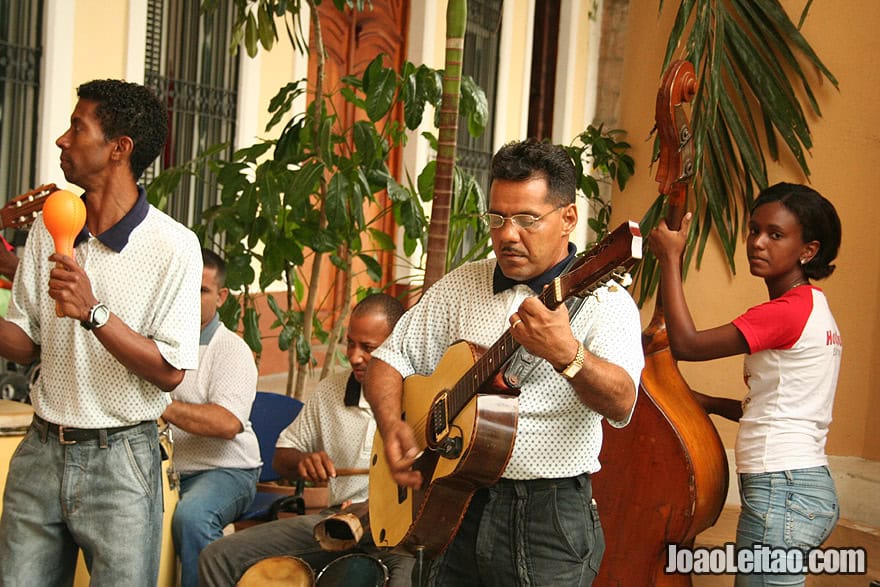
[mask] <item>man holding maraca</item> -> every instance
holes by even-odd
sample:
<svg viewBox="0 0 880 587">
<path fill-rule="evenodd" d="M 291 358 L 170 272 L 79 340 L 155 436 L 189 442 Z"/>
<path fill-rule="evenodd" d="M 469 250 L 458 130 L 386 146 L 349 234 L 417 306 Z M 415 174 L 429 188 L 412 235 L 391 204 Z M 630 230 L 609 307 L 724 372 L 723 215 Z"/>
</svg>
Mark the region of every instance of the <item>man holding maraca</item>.
<svg viewBox="0 0 880 587">
<path fill-rule="evenodd" d="M 193 233 L 147 203 L 144 190 L 136 181 L 163 149 L 167 131 L 166 109 L 146 87 L 116 80 L 97 80 L 81 85 L 69 128 L 57 141 L 64 178 L 85 190 L 81 200 L 68 192 L 60 194 L 33 225 L 16 274 L 8 316 L 0 322 L 0 355 L 23 365 L 39 359 L 42 373 L 31 394 L 35 420 L 10 463 L 0 525 L 0 585 L 69 585 L 74 575 L 78 550 L 82 548 L 94 585 L 155 585 L 158 573 L 162 518 L 162 477 L 156 422 L 169 401 L 167 393 L 180 384 L 185 370 L 197 368 L 199 332 L 199 291 L 202 269 L 200 246 Z"/>
</svg>

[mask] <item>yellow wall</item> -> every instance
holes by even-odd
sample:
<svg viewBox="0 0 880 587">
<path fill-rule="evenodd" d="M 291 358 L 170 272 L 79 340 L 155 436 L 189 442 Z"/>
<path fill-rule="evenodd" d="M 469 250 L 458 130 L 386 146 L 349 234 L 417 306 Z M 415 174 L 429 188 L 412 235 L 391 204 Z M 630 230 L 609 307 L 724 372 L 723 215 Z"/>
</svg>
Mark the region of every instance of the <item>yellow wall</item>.
<svg viewBox="0 0 880 587">
<path fill-rule="evenodd" d="M 75 23 L 71 29 L 74 35 L 74 55 L 73 86 L 71 90 L 71 105 L 76 102 L 76 87 L 85 82 L 95 79 L 124 78 L 127 43 L 128 2 L 122 2 L 103 0 L 77 0 L 76 5 Z M 65 129 L 58 129 L 60 134 Z"/>
<path fill-rule="evenodd" d="M 829 84 L 815 85 L 823 117 L 810 119 L 814 145 L 808 160 L 812 172 L 811 185 L 834 202 L 843 225 L 843 242 L 835 274 L 817 284 L 827 292 L 844 340 L 843 362 L 828 445 L 828 453 L 879 460 L 880 395 L 878 358 L 880 354 L 880 247 L 873 238 L 878 220 L 875 190 L 880 178 L 880 141 L 877 134 L 880 123 L 876 94 L 880 81 L 876 59 L 880 52 L 880 10 L 874 0 L 851 0 L 843 11 L 835 2 L 814 2 L 802 32 L 840 83 L 839 92 Z M 667 2 L 660 17 L 654 8 L 631 2 L 631 7 L 626 56 L 619 126 L 628 131 L 638 174 L 622 193 L 614 192 L 614 225 L 627 218 L 640 219 L 658 191 L 649 167 L 651 143 L 643 141 L 653 124 L 654 102 L 661 72 L 661 61 L 677 2 Z M 716 246 L 708 252 L 699 271 L 692 271 L 686 282 L 686 293 L 699 329 L 725 323 L 752 304 L 766 300 L 767 294 L 763 282 L 749 274 L 742 243 L 736 254 L 737 275 L 731 276 Z M 709 393 L 743 397 L 740 358 L 701 364 L 682 364 L 682 370 L 693 387 Z M 770 167 L 770 181 L 806 182 L 790 161 Z M 736 425 L 718 420 L 726 446 L 732 447 Z M 796 23 L 805 1 L 787 0 L 783 2 Z M 643 312 L 645 322 L 654 303 Z"/>
</svg>

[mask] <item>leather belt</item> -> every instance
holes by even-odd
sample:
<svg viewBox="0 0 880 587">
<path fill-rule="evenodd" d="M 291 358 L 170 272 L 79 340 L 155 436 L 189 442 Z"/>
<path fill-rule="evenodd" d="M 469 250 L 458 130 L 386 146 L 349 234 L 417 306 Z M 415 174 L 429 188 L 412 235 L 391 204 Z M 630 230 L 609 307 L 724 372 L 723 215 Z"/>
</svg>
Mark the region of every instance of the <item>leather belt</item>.
<svg viewBox="0 0 880 587">
<path fill-rule="evenodd" d="M 93 429 L 69 427 L 48 422 L 39 416 L 34 414 L 33 424 L 42 432 L 48 431 L 48 433 L 58 437 L 59 442 L 66 445 L 93 440 L 99 440 L 103 435 L 105 438 L 117 433 L 137 427 L 145 423 L 146 421 L 124 426 L 117 427 Z"/>
<path fill-rule="evenodd" d="M 549 478 L 526 480 L 518 480 L 503 478 L 498 479 L 497 485 L 503 487 L 513 487 L 518 484 L 531 490 L 537 491 L 560 486 L 569 486 L 582 487 L 590 483 L 590 473 L 583 473 L 574 477 L 560 478 Z"/>
</svg>

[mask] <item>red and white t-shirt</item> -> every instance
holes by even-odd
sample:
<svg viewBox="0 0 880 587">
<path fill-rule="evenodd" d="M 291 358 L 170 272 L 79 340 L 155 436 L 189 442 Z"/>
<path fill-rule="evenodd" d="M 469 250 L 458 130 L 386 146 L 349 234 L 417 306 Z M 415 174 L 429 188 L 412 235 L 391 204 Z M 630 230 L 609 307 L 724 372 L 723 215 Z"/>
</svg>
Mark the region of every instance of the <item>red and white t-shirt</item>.
<svg viewBox="0 0 880 587">
<path fill-rule="evenodd" d="M 797 469 L 826 465 L 825 447 L 841 360 L 842 344 L 839 331 L 822 290 L 807 284 L 790 290 L 778 298 L 754 307 L 733 321 L 748 343 L 750 350 L 744 361 L 744 376 L 749 392 L 743 403 L 743 412 L 736 444 L 737 473 L 758 473 Z"/>
</svg>

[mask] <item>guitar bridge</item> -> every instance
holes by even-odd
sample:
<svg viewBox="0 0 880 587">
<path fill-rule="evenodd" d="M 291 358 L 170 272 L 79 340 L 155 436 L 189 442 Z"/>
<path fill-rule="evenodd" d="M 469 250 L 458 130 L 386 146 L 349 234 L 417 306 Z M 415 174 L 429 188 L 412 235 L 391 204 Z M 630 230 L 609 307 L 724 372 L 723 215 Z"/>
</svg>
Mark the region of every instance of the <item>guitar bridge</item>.
<svg viewBox="0 0 880 587">
<path fill-rule="evenodd" d="M 433 449 L 437 449 L 441 439 L 446 438 L 449 434 L 449 421 L 447 407 L 447 393 L 442 391 L 436 398 L 431 407 L 429 420 L 430 424 L 427 442 L 428 446 Z"/>
</svg>

